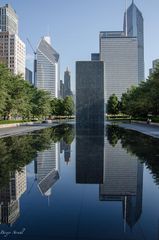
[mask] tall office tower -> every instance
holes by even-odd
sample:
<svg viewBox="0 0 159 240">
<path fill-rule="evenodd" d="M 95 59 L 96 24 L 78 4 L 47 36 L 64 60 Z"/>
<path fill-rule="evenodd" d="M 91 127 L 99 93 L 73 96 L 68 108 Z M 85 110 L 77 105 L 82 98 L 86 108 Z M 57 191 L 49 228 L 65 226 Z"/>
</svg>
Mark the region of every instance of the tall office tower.
<svg viewBox="0 0 159 240">
<path fill-rule="evenodd" d="M 65 70 L 64 75 L 64 98 L 67 96 L 72 96 L 71 87 L 71 75 L 69 70 L 67 66 L 66 72 Z"/>
<path fill-rule="evenodd" d="M 91 56 L 91 61 L 100 61 L 100 54 L 98 53 L 92 53 Z"/>
<path fill-rule="evenodd" d="M 60 153 L 64 152 L 64 160 L 67 165 L 68 165 L 71 159 L 71 144 L 67 144 L 63 139 L 60 141 Z"/>
<path fill-rule="evenodd" d="M 50 149 L 38 153 L 36 161 L 37 167 L 36 165 L 37 178 L 38 186 L 41 193 L 46 196 L 50 196 L 51 194 L 51 189 L 52 187 L 56 182 L 59 178 L 59 153 L 60 155 L 59 148 L 59 144 L 57 143 L 52 143 Z"/>
<path fill-rule="evenodd" d="M 16 221 L 20 214 L 20 198 L 24 192 L 25 192 L 27 187 L 26 180 L 26 167 L 24 167 L 21 172 L 11 172 L 9 178 L 9 182 L 5 186 L 0 189 L 0 210 L 1 208 L 0 215 L 0 223 L 3 224 L 12 224 Z"/>
<path fill-rule="evenodd" d="M 18 34 L 18 19 L 17 15 L 15 11 L 10 5 L 6 4 L 5 6 L 1 7 L 0 8 L 0 32 L 9 32 L 11 34 Z"/>
<path fill-rule="evenodd" d="M 22 74 L 24 78 L 25 76 L 25 45 L 20 39 L 18 36 L 19 35 L 11 35 L 7 32 L 0 32 L 0 63 L 2 63 L 6 64 L 13 74 Z"/>
<path fill-rule="evenodd" d="M 155 59 L 155 61 L 154 59 L 152 63 L 152 67 L 149 71 L 150 76 L 155 70 L 158 65 L 159 67 L 159 59 Z"/>
<path fill-rule="evenodd" d="M 108 140 L 105 137 L 105 148 L 104 146 L 105 151 L 104 156 L 105 156 L 104 163 L 104 179 L 103 184 L 100 185 L 100 191 L 99 196 L 101 201 L 117 201 L 121 202 L 123 209 L 123 217 L 126 223 L 132 228 L 139 219 L 141 215 L 142 211 L 142 202 L 143 180 L 143 166 L 136 156 L 133 156 L 127 153 L 126 149 L 123 149 L 120 141 L 116 144 L 115 148 L 109 144 Z"/>
<path fill-rule="evenodd" d="M 6 6 L 0 8 L 0 63 L 4 64 L 10 69 L 12 73 L 17 74 L 21 74 L 25 79 L 25 55 L 26 57 L 25 49 L 25 45 L 21 40 L 18 35 L 18 20 L 17 16 L 15 12 L 11 7 L 10 5 L 4 5 Z"/>
<path fill-rule="evenodd" d="M 138 47 L 138 83 L 145 80 L 144 67 L 144 20 L 142 14 L 134 3 L 134 0 L 132 2 L 132 3 L 125 13 L 124 16 L 124 30 L 125 34 L 129 37 L 137 37 Z"/>
<path fill-rule="evenodd" d="M 64 96 L 64 84 L 62 80 L 60 80 L 60 96 L 63 100 Z"/>
<path fill-rule="evenodd" d="M 33 84 L 33 82 L 32 79 L 33 81 L 32 76 L 32 71 L 27 68 L 25 68 L 25 80 L 26 80 L 31 84 Z"/>
<path fill-rule="evenodd" d="M 39 89 L 42 89 L 47 91 L 51 93 L 52 97 L 54 97 L 58 98 L 60 93 L 60 88 L 59 69 L 59 55 L 54 49 L 51 45 L 51 41 L 50 37 L 43 37 L 40 42 L 37 49 L 37 69 L 35 86 Z"/>
<path fill-rule="evenodd" d="M 104 60 L 105 68 L 104 93 L 105 93 L 105 103 L 107 104 L 108 99 L 112 94 L 116 94 L 120 100 L 122 93 L 126 92 L 128 88 L 129 88 L 133 85 L 138 85 L 138 43 L 137 38 L 133 37 L 126 37 L 124 33 L 121 31 L 105 32 L 100 32 L 100 58 L 103 62 Z"/>
<path fill-rule="evenodd" d="M 101 61 L 80 61 L 76 62 L 76 123 L 77 121 L 76 127 L 81 128 L 88 128 L 92 127 L 93 128 L 95 126 L 100 128 L 101 125 L 103 129 L 104 117 L 104 63 Z"/>
</svg>

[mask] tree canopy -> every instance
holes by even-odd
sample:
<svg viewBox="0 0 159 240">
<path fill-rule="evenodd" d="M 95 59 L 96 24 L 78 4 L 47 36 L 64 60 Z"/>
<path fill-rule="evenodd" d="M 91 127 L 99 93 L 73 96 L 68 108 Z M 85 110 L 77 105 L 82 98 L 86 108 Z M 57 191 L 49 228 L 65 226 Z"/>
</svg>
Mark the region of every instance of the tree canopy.
<svg viewBox="0 0 159 240">
<path fill-rule="evenodd" d="M 33 86 L 27 81 L 25 81 L 21 75 L 16 75 L 12 74 L 6 66 L 0 64 L 0 87 L 1 85 L 0 92 L 0 118 L 6 119 L 15 118 L 13 119 L 20 118 L 25 119 L 40 118 L 44 118 L 52 116 L 50 115 L 61 116 L 69 116 L 73 115 L 74 111 L 74 103 L 72 97 L 67 97 L 63 100 L 64 99 L 59 99 L 53 98 L 49 92 L 39 89 L 38 89 Z"/>
</svg>

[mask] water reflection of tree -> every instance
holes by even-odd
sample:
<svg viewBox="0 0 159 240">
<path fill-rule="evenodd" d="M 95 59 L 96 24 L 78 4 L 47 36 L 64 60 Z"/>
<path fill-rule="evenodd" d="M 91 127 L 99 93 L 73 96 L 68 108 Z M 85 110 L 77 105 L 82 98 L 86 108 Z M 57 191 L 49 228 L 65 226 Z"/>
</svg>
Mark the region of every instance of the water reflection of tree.
<svg viewBox="0 0 159 240">
<path fill-rule="evenodd" d="M 5 185 L 9 180 L 9 173 L 13 171 L 21 171 L 22 168 L 26 165 L 30 163 L 37 155 L 37 151 L 43 151 L 50 148 L 51 143 L 60 141 L 63 138 L 66 142 L 67 143 L 71 144 L 74 138 L 74 127 L 70 125 L 62 125 L 58 127 L 49 128 L 21 136 L 15 136 L 2 139 L 0 139 L 0 186 Z"/>
<path fill-rule="evenodd" d="M 130 154 L 132 154 L 136 155 L 139 159 L 141 161 L 146 164 L 146 165 L 153 175 L 154 178 L 156 183 L 159 184 L 159 140 L 131 130 L 126 130 L 117 126 L 107 126 L 107 138 L 110 144 L 114 147 L 120 139 L 122 147 L 126 149 Z"/>
</svg>

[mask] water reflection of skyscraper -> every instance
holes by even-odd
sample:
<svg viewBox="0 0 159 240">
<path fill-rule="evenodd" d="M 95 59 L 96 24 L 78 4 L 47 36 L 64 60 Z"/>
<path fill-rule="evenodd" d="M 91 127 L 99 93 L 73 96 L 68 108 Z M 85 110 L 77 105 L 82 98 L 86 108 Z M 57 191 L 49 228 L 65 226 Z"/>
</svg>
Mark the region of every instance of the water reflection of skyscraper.
<svg viewBox="0 0 159 240">
<path fill-rule="evenodd" d="M 19 203 L 20 198 L 22 195 L 26 190 L 27 185 L 26 184 L 26 167 L 24 167 L 20 172 L 16 171 L 17 172 L 10 172 L 9 180 L 8 184 L 0 189 L 0 223 L 3 224 L 13 224 L 17 219 L 20 215 L 20 201 Z"/>
<path fill-rule="evenodd" d="M 137 157 L 129 155 L 126 150 L 122 148 L 121 144 L 119 140 L 115 147 L 110 145 L 106 139 L 105 142 L 105 152 L 104 171 L 104 175 L 103 184 L 100 185 L 99 191 L 100 191 L 99 195 L 101 201 L 121 201 L 123 208 L 123 215 L 125 222 L 131 227 L 133 227 L 140 217 L 142 212 L 142 199 L 143 177 L 143 167 L 137 158 Z"/>
<path fill-rule="evenodd" d="M 92 128 L 90 129 L 82 129 L 77 127 L 76 132 L 76 183 L 91 184 L 98 184 L 103 183 L 103 170 L 104 150 L 104 125 L 100 127 L 99 131 Z"/>
<path fill-rule="evenodd" d="M 82 130 L 77 128 L 76 131 L 77 132 L 76 139 L 76 183 L 85 184 L 99 184 L 99 197 L 100 201 L 121 201 L 123 211 L 124 227 L 126 227 L 126 223 L 132 228 L 140 218 L 142 211 L 142 199 L 143 177 L 143 166 L 140 162 L 137 157 L 130 154 L 123 148 L 119 140 L 116 145 L 110 145 L 105 136 L 105 143 L 104 140 L 104 129 L 103 131 L 103 135 L 97 131 L 92 130 Z"/>
<path fill-rule="evenodd" d="M 59 143 L 52 143 L 50 147 L 50 149 L 38 153 L 37 158 L 35 162 L 36 165 L 35 168 L 37 172 L 36 171 L 36 176 L 39 189 L 42 194 L 48 197 L 49 196 L 51 195 L 51 190 L 52 186 L 56 183 L 59 178 Z"/>
<path fill-rule="evenodd" d="M 66 164 L 70 164 L 69 163 L 71 159 L 71 144 L 67 144 L 63 139 L 60 141 L 60 152 L 61 154 L 64 150 L 64 159 Z"/>
</svg>

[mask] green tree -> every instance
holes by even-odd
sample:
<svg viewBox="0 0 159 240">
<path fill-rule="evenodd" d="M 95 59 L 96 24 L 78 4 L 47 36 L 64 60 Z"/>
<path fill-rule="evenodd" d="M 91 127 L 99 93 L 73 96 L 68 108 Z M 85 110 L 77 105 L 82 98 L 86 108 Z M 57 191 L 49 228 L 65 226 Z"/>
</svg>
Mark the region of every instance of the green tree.
<svg viewBox="0 0 159 240">
<path fill-rule="evenodd" d="M 67 116 L 72 116 L 74 113 L 74 107 L 75 109 L 74 102 L 72 96 L 66 96 L 66 98 L 64 100 L 64 115 Z"/>
<path fill-rule="evenodd" d="M 107 104 L 107 113 L 110 114 L 118 114 L 119 112 L 119 102 L 117 96 L 114 94 L 112 94 L 109 98 Z"/>
<path fill-rule="evenodd" d="M 52 101 L 50 94 L 51 93 L 45 92 L 47 91 L 35 89 L 33 92 L 33 94 L 31 102 L 32 107 L 32 111 L 31 111 L 33 116 L 35 116 L 39 118 L 42 117 L 46 117 L 50 115 L 51 113 L 51 99 Z"/>
<path fill-rule="evenodd" d="M 2 115 L 4 111 L 6 106 L 7 90 L 7 82 L 8 82 L 11 75 L 10 71 L 8 69 L 5 65 L 0 64 L 0 114 Z"/>
</svg>

